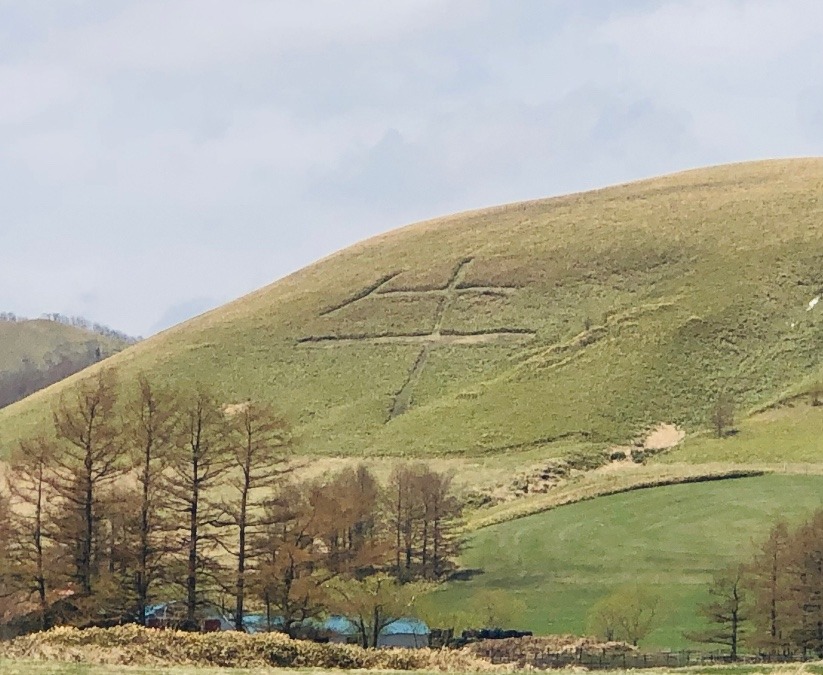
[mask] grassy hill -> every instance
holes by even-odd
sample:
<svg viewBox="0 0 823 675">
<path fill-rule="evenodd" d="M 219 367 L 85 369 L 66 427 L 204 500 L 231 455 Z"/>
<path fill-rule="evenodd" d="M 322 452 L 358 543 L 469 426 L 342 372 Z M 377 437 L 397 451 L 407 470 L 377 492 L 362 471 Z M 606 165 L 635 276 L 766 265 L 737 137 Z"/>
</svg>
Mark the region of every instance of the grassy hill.
<svg viewBox="0 0 823 675">
<path fill-rule="evenodd" d="M 0 407 L 15 401 L 47 385 L 64 378 L 125 348 L 127 342 L 121 339 L 101 335 L 89 330 L 50 320 L 0 320 Z"/>
<path fill-rule="evenodd" d="M 141 369 L 177 381 L 205 380 L 217 386 L 227 403 L 252 397 L 273 400 L 296 423 L 305 452 L 323 454 L 473 455 L 534 449 L 551 456 L 557 440 L 574 440 L 597 445 L 625 442 L 659 421 L 675 422 L 692 431 L 704 425 L 712 400 L 721 389 L 732 393 L 743 411 L 761 408 L 801 390 L 820 376 L 823 304 L 807 312 L 810 301 L 823 291 L 823 159 L 806 159 L 736 165 L 693 171 L 593 192 L 466 213 L 403 228 L 349 248 L 253 294 L 137 345 L 112 360 L 127 378 Z M 0 413 L 0 435 L 14 435 L 37 422 L 56 390 L 52 389 Z"/>
</svg>

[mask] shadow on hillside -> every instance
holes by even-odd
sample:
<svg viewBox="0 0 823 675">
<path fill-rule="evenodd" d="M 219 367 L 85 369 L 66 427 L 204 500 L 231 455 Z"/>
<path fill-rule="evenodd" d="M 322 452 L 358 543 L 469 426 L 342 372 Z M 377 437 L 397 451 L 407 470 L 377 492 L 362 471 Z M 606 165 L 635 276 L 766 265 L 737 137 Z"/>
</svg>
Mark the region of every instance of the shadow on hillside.
<svg viewBox="0 0 823 675">
<path fill-rule="evenodd" d="M 448 577 L 448 581 L 471 581 L 475 577 L 484 573 L 483 568 L 471 568 L 469 569 L 461 569 L 454 572 Z"/>
</svg>

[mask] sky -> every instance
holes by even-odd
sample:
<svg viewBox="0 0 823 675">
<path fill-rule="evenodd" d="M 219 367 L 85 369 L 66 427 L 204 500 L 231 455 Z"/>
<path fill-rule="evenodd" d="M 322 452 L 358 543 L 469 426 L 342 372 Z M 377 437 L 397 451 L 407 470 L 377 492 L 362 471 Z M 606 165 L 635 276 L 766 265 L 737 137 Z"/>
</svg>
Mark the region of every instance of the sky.
<svg viewBox="0 0 823 675">
<path fill-rule="evenodd" d="M 704 165 L 775 157 L 823 155 L 823 2 L 813 0 L 213 0 L 0 0 L 0 310 L 32 317 L 48 312 L 80 315 L 134 335 L 148 335 L 270 283 L 346 245 L 411 222 L 468 209 L 583 190 Z"/>
</svg>

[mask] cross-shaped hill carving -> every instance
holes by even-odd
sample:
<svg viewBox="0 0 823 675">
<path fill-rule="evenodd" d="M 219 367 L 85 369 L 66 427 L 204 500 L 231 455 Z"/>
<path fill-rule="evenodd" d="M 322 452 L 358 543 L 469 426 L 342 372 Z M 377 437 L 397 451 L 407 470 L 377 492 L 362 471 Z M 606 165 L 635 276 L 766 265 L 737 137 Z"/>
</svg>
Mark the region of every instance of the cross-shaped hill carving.
<svg viewBox="0 0 823 675">
<path fill-rule="evenodd" d="M 403 333 L 383 335 L 330 335 L 301 338 L 299 342 L 305 344 L 323 344 L 327 346 L 346 344 L 421 344 L 421 349 L 402 388 L 395 397 L 390 416 L 390 420 L 406 412 L 410 406 L 414 388 L 425 370 L 431 350 L 441 346 L 458 345 L 474 345 L 504 343 L 526 339 L 534 336 L 534 331 L 527 329 L 514 329 L 460 332 L 443 330 L 443 322 L 454 302 L 459 296 L 467 294 L 488 294 L 508 297 L 520 289 L 514 286 L 472 285 L 463 285 L 468 268 L 474 259 L 468 258 L 461 261 L 445 286 L 435 289 L 391 289 L 386 287 L 401 273 L 393 273 L 382 278 L 362 292 L 340 304 L 321 312 L 321 316 L 330 316 L 368 298 L 383 297 L 439 297 L 433 328 L 429 333 Z"/>
</svg>

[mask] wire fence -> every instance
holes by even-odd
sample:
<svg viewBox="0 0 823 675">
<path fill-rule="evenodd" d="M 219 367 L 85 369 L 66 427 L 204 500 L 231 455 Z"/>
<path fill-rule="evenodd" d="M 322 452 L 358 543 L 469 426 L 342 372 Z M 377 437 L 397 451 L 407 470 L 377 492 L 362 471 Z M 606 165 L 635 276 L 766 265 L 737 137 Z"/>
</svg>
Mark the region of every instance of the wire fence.
<svg viewBox="0 0 823 675">
<path fill-rule="evenodd" d="M 601 652 L 586 651 L 581 653 L 572 652 L 532 655 L 523 664 L 539 669 L 555 669 L 579 666 L 593 670 L 638 669 L 645 668 L 678 668 L 699 665 L 717 665 L 734 663 L 771 663 L 800 662 L 820 659 L 816 654 L 742 654 L 734 662 L 728 653 L 718 652 L 677 651 L 644 653 L 640 652 L 617 652 L 605 650 Z M 495 655 L 491 657 L 492 662 L 500 664 L 512 661 L 503 655 Z"/>
</svg>

